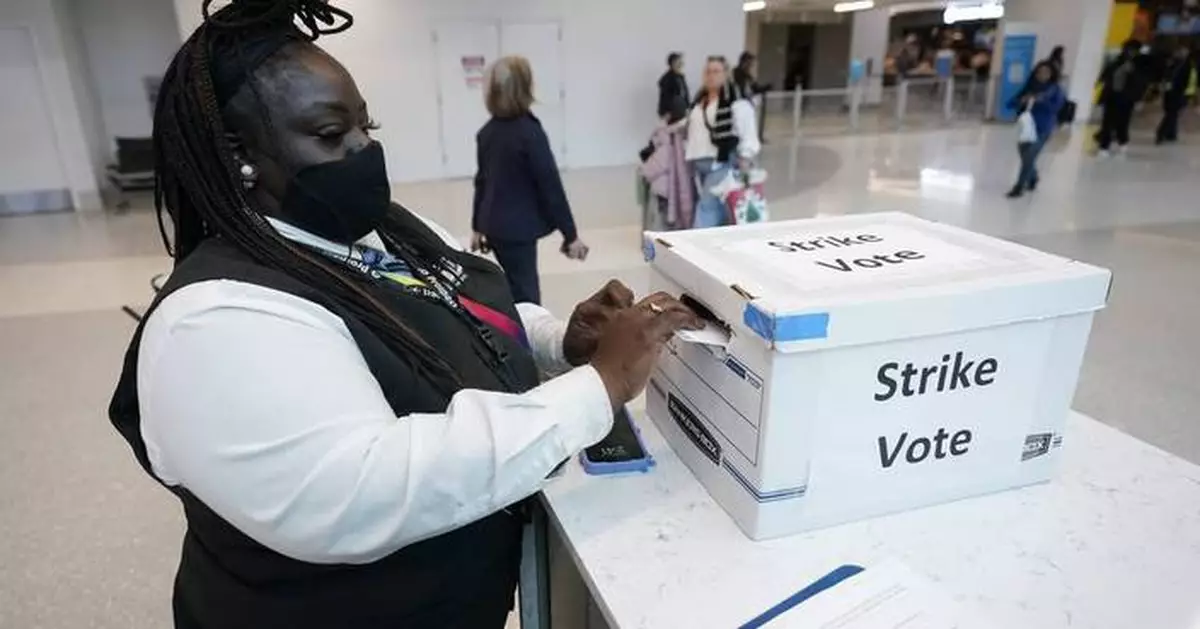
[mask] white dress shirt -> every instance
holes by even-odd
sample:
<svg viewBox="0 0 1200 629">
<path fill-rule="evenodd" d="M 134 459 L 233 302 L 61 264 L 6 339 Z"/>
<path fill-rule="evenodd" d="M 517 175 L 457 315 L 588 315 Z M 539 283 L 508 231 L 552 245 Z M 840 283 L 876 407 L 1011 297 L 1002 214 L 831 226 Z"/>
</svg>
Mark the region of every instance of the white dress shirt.
<svg viewBox="0 0 1200 629">
<path fill-rule="evenodd" d="M 604 437 L 611 428 L 612 412 L 605 386 L 593 367 L 575 368 L 522 395 L 462 389 L 443 412 L 395 416 L 341 318 L 312 302 L 262 286 L 227 280 L 192 283 L 165 298 L 147 320 L 139 347 L 137 381 L 143 438 L 154 474 L 167 485 L 184 487 L 238 529 L 265 546 L 290 557 L 314 563 L 363 563 L 377 560 L 409 544 L 453 530 L 495 512 L 538 491 L 556 465 Z M 517 305 L 539 366 L 548 371 L 568 368 L 562 356 L 563 323 L 535 304 Z M 292 226 L 271 221 L 285 237 L 312 242 L 322 240 Z M 362 244 L 379 246 L 378 236 L 372 233 Z M 450 243 L 454 242 L 439 226 L 430 225 Z"/>
</svg>

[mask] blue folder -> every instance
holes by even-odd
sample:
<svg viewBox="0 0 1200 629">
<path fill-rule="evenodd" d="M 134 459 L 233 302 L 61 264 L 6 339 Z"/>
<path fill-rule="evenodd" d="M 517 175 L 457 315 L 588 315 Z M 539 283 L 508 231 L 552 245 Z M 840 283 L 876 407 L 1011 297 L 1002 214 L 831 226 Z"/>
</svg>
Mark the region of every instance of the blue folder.
<svg viewBox="0 0 1200 629">
<path fill-rule="evenodd" d="M 741 626 L 739 629 L 757 629 L 763 627 L 772 620 L 814 596 L 863 571 L 863 567 L 855 565 L 843 565 L 815 581 L 775 606 Z"/>
</svg>

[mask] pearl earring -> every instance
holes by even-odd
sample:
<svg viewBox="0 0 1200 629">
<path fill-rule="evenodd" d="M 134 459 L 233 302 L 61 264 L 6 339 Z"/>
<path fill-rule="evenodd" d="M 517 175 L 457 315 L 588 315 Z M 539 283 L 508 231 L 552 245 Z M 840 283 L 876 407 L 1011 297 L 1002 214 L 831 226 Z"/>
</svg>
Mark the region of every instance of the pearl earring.
<svg viewBox="0 0 1200 629">
<path fill-rule="evenodd" d="M 242 178 L 243 188 L 250 189 L 254 187 L 256 183 L 258 175 L 256 168 L 252 165 L 248 163 L 242 163 L 239 169 L 240 174 Z"/>
</svg>

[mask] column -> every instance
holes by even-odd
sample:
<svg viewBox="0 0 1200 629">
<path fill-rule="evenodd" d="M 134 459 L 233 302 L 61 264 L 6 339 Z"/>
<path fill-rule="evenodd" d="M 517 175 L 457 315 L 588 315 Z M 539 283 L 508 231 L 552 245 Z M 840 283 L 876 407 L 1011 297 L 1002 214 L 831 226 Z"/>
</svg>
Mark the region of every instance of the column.
<svg viewBox="0 0 1200 629">
<path fill-rule="evenodd" d="M 884 60 L 887 53 L 889 25 L 891 13 L 887 7 L 853 13 L 851 38 L 850 59 L 863 62 L 866 68 L 865 85 L 862 103 L 867 104 L 879 104 L 882 99 L 882 83 Z"/>
<path fill-rule="evenodd" d="M 1063 86 L 1069 98 L 1077 103 L 1076 121 L 1085 122 L 1091 114 L 1094 85 L 1103 65 L 1106 36 L 1112 9 L 1112 0 L 1007 0 L 993 65 L 993 77 L 998 71 L 1004 32 L 1009 25 L 1037 34 L 1037 59 L 1045 59 L 1054 47 L 1061 45 L 1065 50 L 1065 73 L 1068 77 Z"/>
</svg>

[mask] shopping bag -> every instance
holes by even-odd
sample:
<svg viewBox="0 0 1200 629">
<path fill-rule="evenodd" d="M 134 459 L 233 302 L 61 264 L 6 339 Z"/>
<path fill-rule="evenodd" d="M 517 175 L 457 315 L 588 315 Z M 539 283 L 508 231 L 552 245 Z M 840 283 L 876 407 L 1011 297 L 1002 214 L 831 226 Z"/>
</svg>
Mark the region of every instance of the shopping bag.
<svg viewBox="0 0 1200 629">
<path fill-rule="evenodd" d="M 730 212 L 730 223 L 739 225 L 765 222 L 769 220 L 769 212 L 768 207 L 761 184 L 749 184 L 731 193 L 725 203 Z"/>
<path fill-rule="evenodd" d="M 759 168 L 752 168 L 746 172 L 731 170 L 718 182 L 709 188 L 709 192 L 721 200 L 728 212 L 726 224 L 735 225 L 765 222 L 769 220 L 769 212 L 762 186 L 768 177 L 766 171 Z"/>
<path fill-rule="evenodd" d="M 1038 134 L 1035 122 L 1031 112 L 1027 109 L 1017 118 L 1018 136 L 1018 143 L 1035 143 L 1038 139 Z"/>
</svg>

